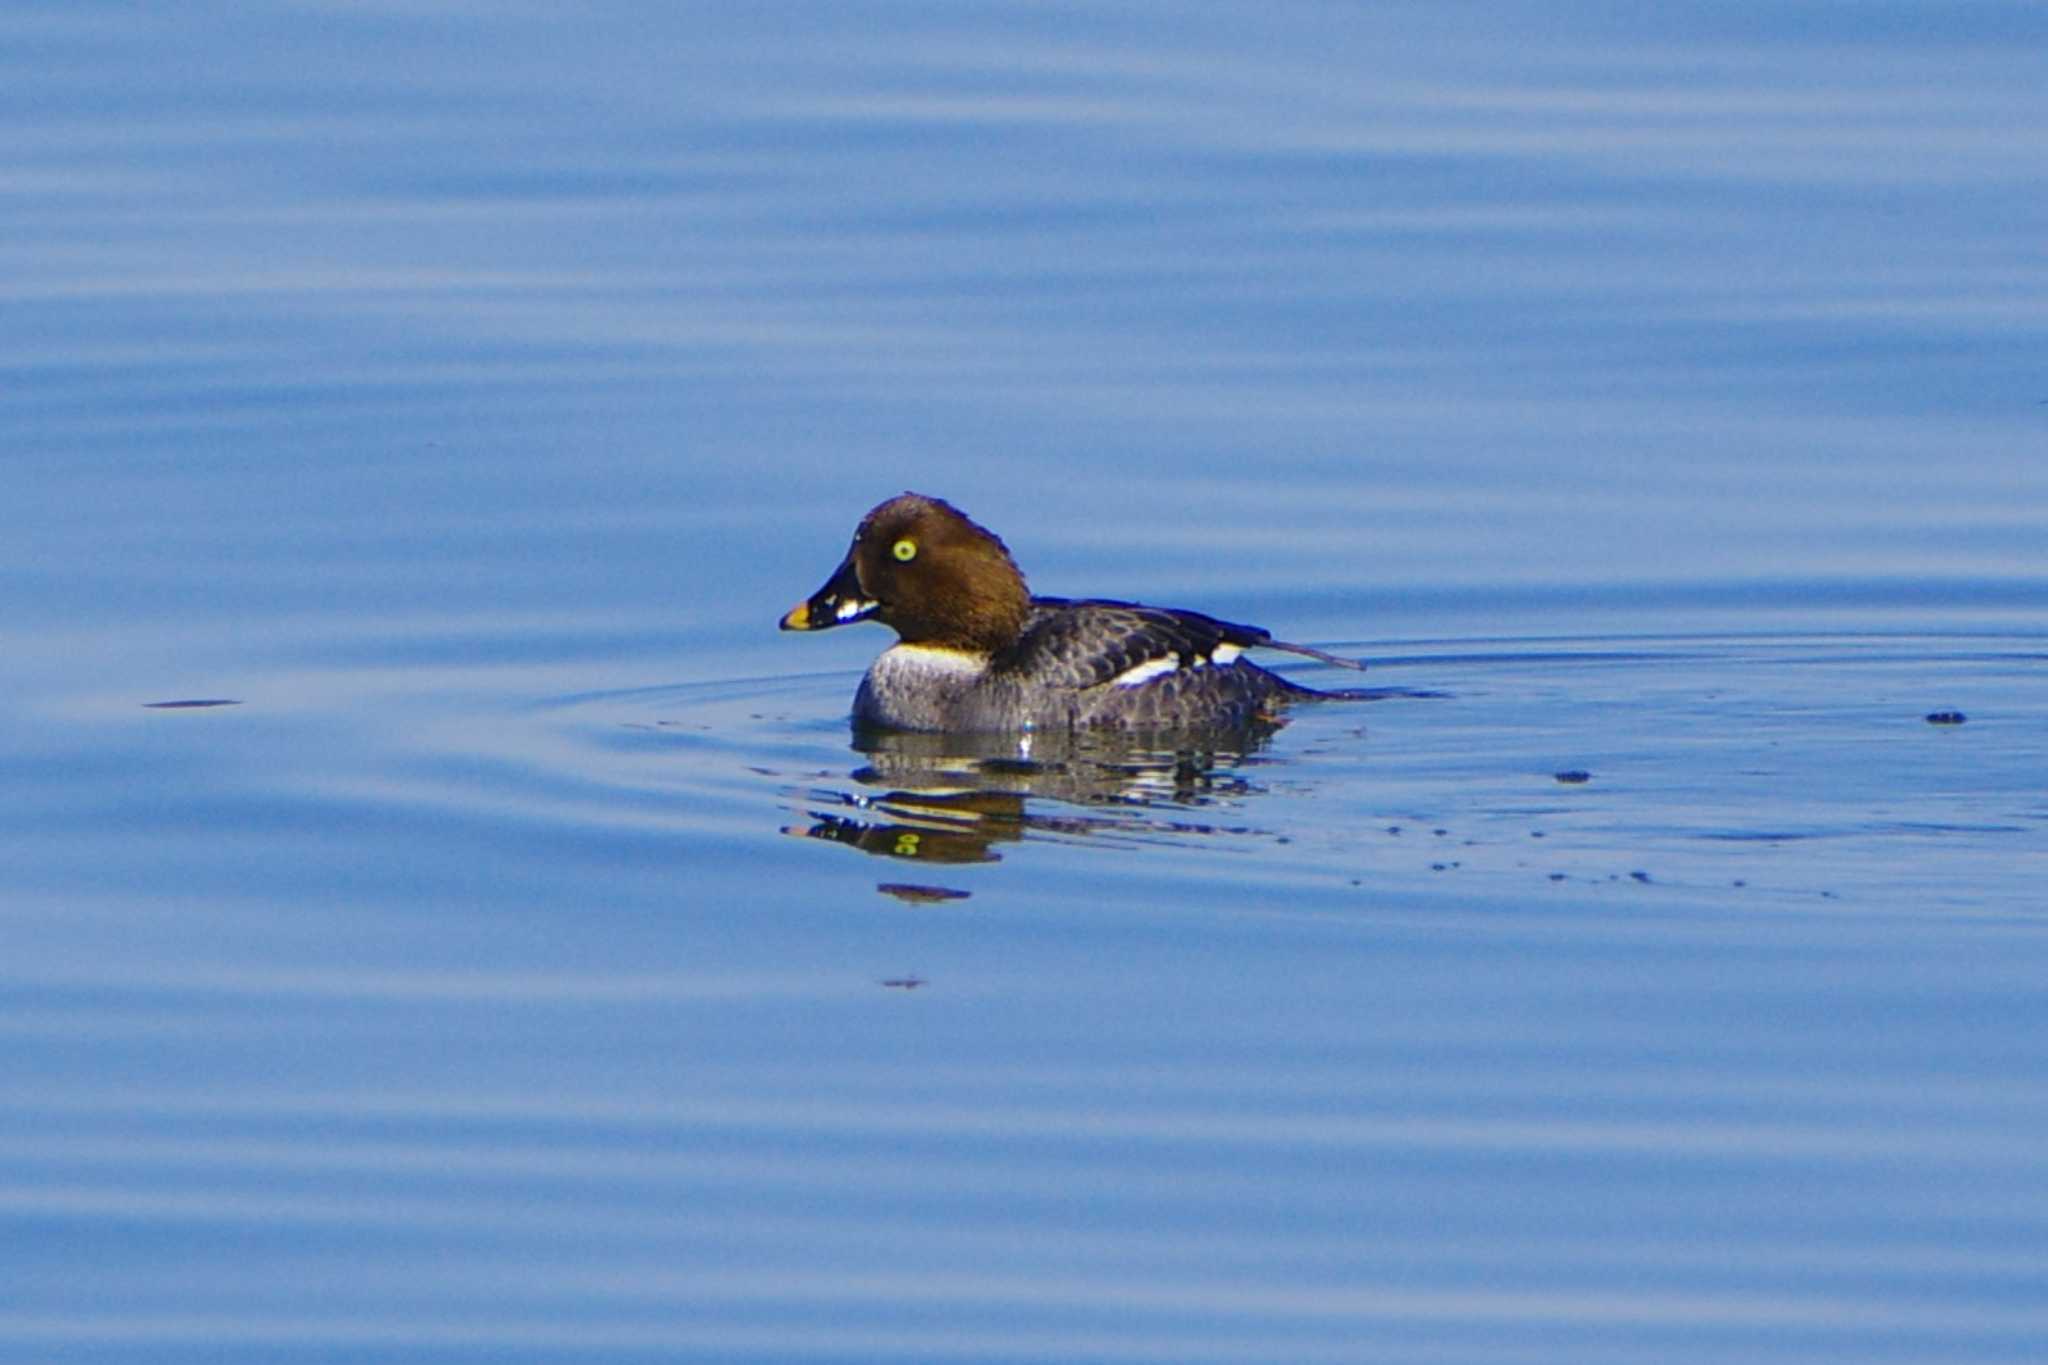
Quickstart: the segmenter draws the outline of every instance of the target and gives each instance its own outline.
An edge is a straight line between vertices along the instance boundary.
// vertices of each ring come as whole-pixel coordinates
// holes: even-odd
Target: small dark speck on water
[[[231,706],[242,704],[239,699],[202,698],[161,701],[143,704],[146,709],[198,709]]]
[[[1636,870],[1629,874],[1632,879],[1638,883],[1649,884],[1652,880],[1651,876],[1646,871]]]
[[[1591,773],[1585,770],[1569,769],[1554,773],[1555,781],[1564,784],[1582,784],[1590,781]]]
[[[914,990],[927,984],[926,979],[912,975],[881,980],[879,984],[886,988],[905,990]]]
[[[1957,710],[1938,710],[1929,713],[1924,717],[1927,723],[1935,725],[1959,725],[1964,723],[1967,718],[1965,714]]]

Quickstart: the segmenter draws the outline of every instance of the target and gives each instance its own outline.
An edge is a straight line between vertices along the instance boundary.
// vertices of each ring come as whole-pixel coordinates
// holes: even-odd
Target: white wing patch
[[[1210,656],[1195,655],[1188,657],[1178,652],[1144,661],[1127,669],[1109,680],[1109,685],[1126,688],[1135,687],[1183,668],[1200,668],[1207,665],[1226,666],[1235,661],[1243,652],[1240,646],[1228,643],[1218,643]]]
[[[1178,653],[1143,661],[1110,679],[1110,685],[1120,687],[1136,687],[1156,678],[1176,671],[1181,666]]]

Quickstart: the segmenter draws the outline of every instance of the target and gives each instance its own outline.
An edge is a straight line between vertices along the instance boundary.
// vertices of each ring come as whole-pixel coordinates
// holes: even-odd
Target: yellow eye
[[[901,562],[908,562],[914,559],[918,550],[915,540],[910,538],[905,538],[897,540],[892,547],[892,553],[895,559]]]

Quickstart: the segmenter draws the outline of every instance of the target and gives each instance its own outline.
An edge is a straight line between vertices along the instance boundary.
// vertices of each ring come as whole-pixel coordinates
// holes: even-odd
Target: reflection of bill
[[[1242,826],[1215,824],[1173,812],[1193,813],[1256,795],[1259,789],[1243,770],[1258,766],[1276,723],[1216,730],[1127,731],[1106,729],[1024,734],[950,734],[857,731],[855,746],[869,761],[849,774],[856,791],[812,790],[804,807],[809,824],[785,828],[788,834],[840,843],[881,856],[936,864],[996,861],[995,844],[1037,837],[1143,842],[1150,837],[1256,833]]]

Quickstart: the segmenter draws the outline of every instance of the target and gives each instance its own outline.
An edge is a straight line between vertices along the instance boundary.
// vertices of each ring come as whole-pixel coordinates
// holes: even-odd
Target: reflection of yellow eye
[[[909,562],[915,558],[918,548],[914,539],[907,538],[897,540],[892,547],[892,553],[895,559],[901,562]]]

